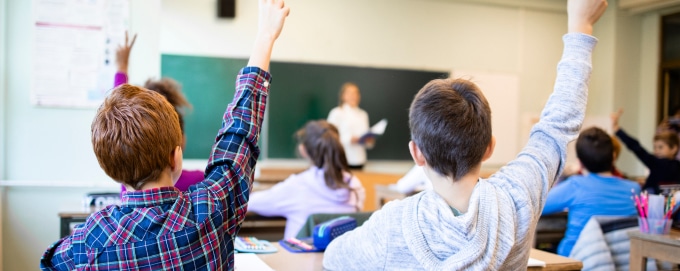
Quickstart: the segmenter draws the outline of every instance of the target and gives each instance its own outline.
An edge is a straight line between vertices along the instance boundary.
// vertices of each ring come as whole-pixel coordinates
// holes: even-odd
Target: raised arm
[[[123,45],[119,45],[116,51],[116,64],[117,70],[114,79],[114,87],[124,84],[128,82],[128,76],[127,78],[128,71],[129,57],[137,37],[137,34],[134,35],[131,41],[128,40],[128,33],[126,30],[125,35],[125,42]]]
[[[259,154],[258,142],[268,94],[271,77],[267,71],[273,45],[281,30],[289,11],[282,0],[260,0],[259,28],[254,48],[247,67],[243,68],[237,76],[235,97],[228,106],[224,115],[222,127],[218,132],[206,170],[206,179],[202,184],[208,188],[222,205],[222,209],[230,220],[235,217],[238,223],[245,217],[246,207],[255,165]],[[236,227],[230,227],[230,231],[235,231]]]
[[[624,130],[620,128],[619,120],[623,113],[623,109],[619,109],[619,110],[611,114],[612,125],[612,129],[616,136],[625,144],[627,148],[631,150],[645,166],[650,167],[658,160],[654,155],[650,153],[642,147],[638,140],[628,135]]]
[[[541,119],[532,129],[529,141],[517,158],[504,167],[489,179],[507,188],[520,198],[526,198],[536,214],[540,213],[548,191],[563,169],[566,161],[567,144],[576,138],[580,129],[585,113],[589,80],[591,72],[591,55],[597,40],[591,36],[593,25],[605,11],[607,4],[606,0],[568,0],[568,25],[569,33],[563,37],[564,49],[562,57],[557,70],[557,76],[553,93],[550,97],[541,115]]]

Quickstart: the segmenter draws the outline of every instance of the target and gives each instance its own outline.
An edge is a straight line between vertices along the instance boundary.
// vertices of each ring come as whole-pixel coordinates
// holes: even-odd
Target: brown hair
[[[611,135],[613,136],[610,136],[612,143],[613,148],[613,152],[614,160],[618,159],[619,156],[621,151],[622,146],[620,142],[616,137],[616,136]]]
[[[680,146],[680,139],[678,138],[678,134],[673,131],[668,130],[670,131],[663,131],[658,133],[654,136],[653,141],[661,141],[668,145],[671,148]]]
[[[336,127],[324,120],[309,121],[302,129],[297,131],[296,136],[299,143],[303,145],[309,158],[316,167],[323,169],[326,184],[329,188],[334,189],[346,188],[351,190],[348,182],[345,182],[343,172],[349,172],[348,164],[343,147],[340,141],[338,131]]]
[[[345,92],[348,88],[353,86],[359,90],[359,88],[357,84],[353,82],[346,82],[341,86],[339,94],[339,104],[341,107],[344,103],[343,98]]]
[[[450,78],[432,80],[421,89],[415,97],[411,105],[409,115],[409,123],[412,139],[423,154],[428,164],[438,173],[456,180],[461,178],[480,163],[492,139],[491,112],[488,102],[483,94],[475,84],[465,79],[455,79]]]
[[[91,126],[93,149],[100,165],[107,175],[115,180],[138,190],[148,182],[157,180],[164,169],[170,165],[171,157],[176,147],[182,145],[182,136],[177,113],[167,99],[156,92],[127,84],[124,84],[113,89],[98,110]]]
[[[576,154],[581,163],[589,172],[596,173],[611,171],[613,166],[613,157],[614,149],[611,136],[601,129],[596,127],[592,127],[582,131],[579,135],[576,142]]]
[[[150,90],[155,91],[163,95],[174,108],[178,114],[179,121],[181,130],[184,134],[184,114],[188,112],[185,112],[193,107],[191,105],[182,93],[180,84],[176,81],[170,78],[165,77],[158,80],[149,79],[145,82],[144,87]]]

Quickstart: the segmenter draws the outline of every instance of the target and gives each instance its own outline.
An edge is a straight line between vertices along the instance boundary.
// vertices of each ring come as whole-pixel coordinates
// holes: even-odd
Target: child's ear
[[[170,167],[173,172],[177,171],[181,172],[182,168],[183,156],[183,152],[181,147],[180,146],[176,146],[176,147],[173,151],[170,156]]]
[[[494,151],[496,141],[494,136],[492,136],[488,146],[487,147],[486,151],[482,159],[482,161],[485,161],[491,157]]]
[[[182,172],[183,160],[183,152],[181,147],[180,146],[176,146],[174,150],[170,155],[170,164],[171,176],[173,184],[177,182],[177,181],[180,177]]]
[[[409,149],[412,157],[417,166],[423,166],[426,164],[426,160],[423,154],[419,149],[415,143],[414,141],[410,141],[409,144]]]

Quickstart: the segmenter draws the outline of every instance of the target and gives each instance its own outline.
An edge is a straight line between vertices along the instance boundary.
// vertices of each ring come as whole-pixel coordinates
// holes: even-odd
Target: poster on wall
[[[116,71],[115,60],[116,47],[124,42],[124,36],[129,24],[129,0],[34,0],[33,5],[33,18],[34,30],[31,101],[33,105],[56,107],[76,107],[91,108],[99,105],[107,93],[113,86],[113,78]]]

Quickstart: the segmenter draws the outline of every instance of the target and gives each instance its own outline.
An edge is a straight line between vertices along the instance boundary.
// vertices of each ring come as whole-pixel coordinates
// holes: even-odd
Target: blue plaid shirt
[[[270,74],[256,67],[243,68],[237,77],[235,98],[228,106],[224,115],[222,127],[219,131],[205,173],[205,180],[189,188],[188,192],[182,192],[173,187],[167,187],[124,193],[121,206],[110,206],[90,216],[85,223],[78,226],[71,235],[60,240],[47,249],[40,262],[42,270],[234,270],[233,241],[245,216],[250,187],[259,150],[257,146],[271,78]]]

